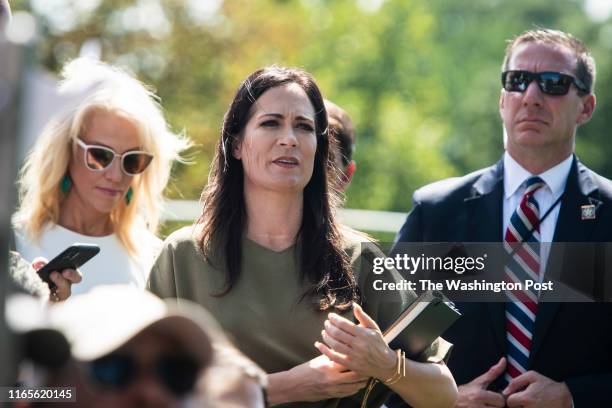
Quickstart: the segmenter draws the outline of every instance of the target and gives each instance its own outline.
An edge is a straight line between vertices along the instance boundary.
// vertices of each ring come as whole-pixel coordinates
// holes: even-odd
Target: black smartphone
[[[69,247],[37,271],[40,278],[48,284],[51,289],[53,289],[57,286],[50,280],[50,274],[54,271],[61,273],[62,270],[67,269],[77,269],[97,254],[99,253],[100,249],[98,245],[92,244],[75,243]]]

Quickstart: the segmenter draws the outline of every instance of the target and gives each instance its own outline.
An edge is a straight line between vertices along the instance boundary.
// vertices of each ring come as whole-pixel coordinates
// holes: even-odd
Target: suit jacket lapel
[[[575,156],[568,178],[555,230],[553,242],[557,243],[570,242],[591,242],[591,236],[596,220],[582,220],[582,205],[594,205],[597,210],[604,204],[598,198],[597,186],[591,177],[589,170],[579,162]],[[539,304],[532,342],[530,357],[530,363],[542,344],[549,327],[553,321],[561,304],[557,302],[543,302]],[[547,267],[547,272],[559,266],[560,257],[554,255],[556,249],[553,245],[550,257],[551,261]]]
[[[503,235],[502,230],[503,186],[503,161],[499,161],[497,164],[486,169],[473,185],[471,195],[464,200],[467,210],[468,218],[466,224],[467,232],[463,235],[467,237],[467,242],[499,242]]]
[[[467,230],[464,236],[468,237],[467,242],[499,242],[503,234],[502,230],[503,226],[502,218],[503,200],[503,159],[496,164],[485,170],[473,185],[471,196],[464,200],[468,215],[466,225]],[[487,314],[501,353],[505,353],[506,348],[505,339],[505,304],[500,302],[493,302],[484,304]]]
[[[553,242],[589,242],[592,231],[596,223],[596,218],[592,220],[582,220],[582,206],[589,205],[594,205],[598,212],[603,203],[598,197],[598,191],[597,186],[591,177],[589,170],[584,166],[574,156],[574,161],[569,174],[557,222]]]

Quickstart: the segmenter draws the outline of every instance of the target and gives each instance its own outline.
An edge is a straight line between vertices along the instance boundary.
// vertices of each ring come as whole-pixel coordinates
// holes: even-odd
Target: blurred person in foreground
[[[30,376],[24,378],[23,387],[73,387],[74,403],[58,398],[53,402],[18,402],[15,407],[57,406],[130,408],[135,407],[166,407],[193,406],[209,408],[249,407],[263,408],[264,402],[262,387],[265,377],[262,370],[232,347],[213,318],[197,305],[162,300],[146,292],[123,285],[99,286],[86,294],[74,296],[67,301],[42,310],[39,303],[24,295],[11,297],[7,306],[8,324],[22,336],[21,345],[26,344],[26,357],[33,366]]]
[[[27,293],[42,299],[46,299],[50,302],[57,302],[65,300],[71,295],[71,289],[73,284],[78,284],[82,279],[82,273],[77,269],[65,269],[60,272],[50,274],[49,278],[55,286],[49,285],[36,273],[41,268],[47,263],[46,259],[42,257],[36,257],[31,263],[23,258],[18,252],[8,250],[9,264],[8,270],[11,288],[23,293]]]
[[[64,300],[71,294],[71,284],[81,282],[81,275],[78,271],[68,269],[54,274],[50,277],[55,286],[53,290],[50,290],[48,285],[36,274],[36,270],[40,268],[46,263],[44,258],[39,257],[35,257],[31,263],[27,261],[18,253],[14,251],[9,251],[8,273],[10,278],[9,285],[12,289],[16,289],[47,300],[53,302]],[[7,0],[0,0],[0,40],[2,36],[2,31],[10,21],[11,17],[11,10],[10,5]]]
[[[539,29],[523,33],[508,43],[502,67],[499,110],[507,135],[506,151],[498,163],[465,176],[441,181],[417,190],[413,196],[414,206],[398,236],[398,242],[502,242],[512,259],[506,266],[506,277],[514,282],[524,282],[526,277],[542,281],[557,273],[553,249],[545,253],[546,243],[590,243],[589,248],[601,248],[594,243],[612,243],[612,181],[597,174],[581,163],[574,153],[577,128],[591,120],[595,107],[595,62],[585,45],[571,34],[550,29]],[[459,385],[458,407],[612,407],[612,303],[549,302],[543,292],[520,293],[507,302],[488,303],[476,302],[457,305],[463,315],[445,334],[456,346],[448,364]],[[566,255],[560,270],[561,276],[591,298],[600,300],[606,277],[592,255],[583,249],[579,255],[585,262],[575,263]],[[512,250],[515,243],[531,250]],[[565,244],[556,248],[573,248]]]
[[[185,299],[199,303],[212,313],[227,333],[235,339],[237,347],[268,373],[268,397],[271,405],[320,407],[335,407],[341,402],[336,398],[353,395],[365,386],[369,377],[379,378],[415,407],[447,407],[452,405],[457,389],[443,361],[451,346],[439,338],[417,360],[401,359],[383,340],[379,326],[387,326],[414,297],[413,292],[397,292],[382,298],[372,287],[373,274],[366,272],[373,253],[361,253],[361,243],[366,237],[339,224],[334,217],[336,202],[328,186],[328,152],[327,115],[321,94],[313,78],[302,70],[272,66],[255,71],[241,84],[225,116],[221,135],[207,185],[202,195],[202,214],[194,226],[181,229],[168,237],[150,276],[148,289],[162,297]],[[396,282],[400,276],[391,272],[375,278]],[[399,363],[407,367],[406,376],[394,377]]]
[[[352,157],[355,150],[356,135],[354,126],[350,117],[346,111],[331,101],[325,99],[324,101],[326,110],[328,115],[328,126],[330,143],[330,157],[335,166],[334,171],[338,173],[334,178],[334,172],[330,172],[330,178],[335,182],[336,188],[343,193],[348,187],[356,170],[356,164]]]
[[[68,298],[71,293],[71,287],[73,283],[80,283],[82,276],[78,270],[66,269],[61,274],[54,274],[51,278],[56,287],[52,290],[49,287],[38,275],[35,271],[44,265],[45,261],[41,258],[36,258],[31,264],[20,256],[19,252],[9,251],[9,266],[8,270],[12,286],[19,291],[54,302],[62,301]]]
[[[14,251],[8,251],[8,276],[6,280],[7,285],[5,289],[7,298],[11,293],[25,294],[47,302],[57,302],[65,300],[70,296],[70,291],[71,281],[62,277],[55,277],[56,288],[50,290],[49,285],[40,278],[31,264]],[[2,365],[5,376],[11,383],[16,379],[17,365],[20,355],[11,348],[14,346],[12,333],[9,336],[4,338],[5,344],[10,346],[12,351],[10,359]],[[77,274],[74,282],[78,282],[80,277],[78,270],[65,270],[63,274],[72,273]],[[34,266],[38,266],[42,265],[42,261],[38,259],[34,262]]]
[[[11,12],[10,5],[8,1],[9,0],[0,0],[0,30],[4,29],[5,26],[7,21],[10,20],[11,16]]]
[[[129,284],[143,289],[161,242],[154,234],[158,224],[162,194],[170,175],[172,163],[188,145],[187,141],[169,130],[156,96],[134,77],[116,68],[101,62],[80,58],[64,66],[59,93],[79,93],[83,96],[70,108],[55,116],[49,123],[27,157],[19,178],[19,206],[14,218],[17,252],[30,261],[39,256],[51,259],[75,242],[93,243],[100,246],[102,252],[81,268],[83,281],[71,289],[77,293],[82,293],[99,284]],[[75,283],[66,272],[52,272],[51,279],[65,278]]]

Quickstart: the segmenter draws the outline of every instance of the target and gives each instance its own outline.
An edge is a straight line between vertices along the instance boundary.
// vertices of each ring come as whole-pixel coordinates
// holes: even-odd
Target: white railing
[[[340,221],[346,225],[361,231],[373,231],[395,233],[399,230],[405,221],[407,213],[354,209],[340,209],[338,214]],[[162,216],[162,220],[167,221],[194,221],[199,215],[201,210],[201,206],[199,202],[195,200],[169,200],[166,204]]]

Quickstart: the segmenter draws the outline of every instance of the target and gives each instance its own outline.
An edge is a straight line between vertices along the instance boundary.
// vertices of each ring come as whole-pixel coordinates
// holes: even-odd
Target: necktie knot
[[[530,197],[539,189],[545,186],[546,186],[546,184],[540,177],[536,176],[532,176],[525,182],[525,186],[526,188],[524,194],[524,196]]]

